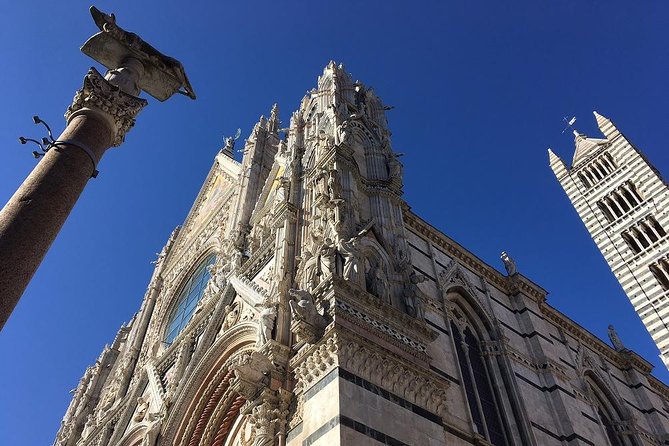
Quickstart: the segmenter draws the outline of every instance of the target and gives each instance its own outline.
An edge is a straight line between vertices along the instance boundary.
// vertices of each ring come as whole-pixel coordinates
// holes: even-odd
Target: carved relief
[[[367,380],[415,404],[443,417],[447,415],[447,395],[446,391],[449,385],[446,381],[437,380],[428,374],[420,371],[413,365],[405,362],[386,351],[378,350],[368,343],[351,337],[344,337],[334,332],[295,367],[296,376],[300,384],[299,391],[301,393],[308,389],[311,383],[317,382],[320,377],[326,375],[334,367],[339,366],[350,372]]]

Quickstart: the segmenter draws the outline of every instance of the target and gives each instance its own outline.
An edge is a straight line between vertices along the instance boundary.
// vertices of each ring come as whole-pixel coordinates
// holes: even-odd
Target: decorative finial
[[[517,270],[515,261],[504,251],[503,250],[500,257],[503,263],[505,268],[508,275],[508,276],[512,276],[517,273]]]

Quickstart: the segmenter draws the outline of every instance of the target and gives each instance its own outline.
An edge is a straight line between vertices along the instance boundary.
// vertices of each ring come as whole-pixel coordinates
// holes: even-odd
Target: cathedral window
[[[606,203],[606,199],[604,199],[598,202],[597,201],[597,205],[600,210],[604,215],[609,222],[611,222],[615,220],[615,218],[613,214],[611,209],[608,207],[608,203]]]
[[[166,344],[171,344],[179,333],[180,333],[190,320],[198,303],[203,296],[210,274],[207,267],[215,262],[215,255],[213,254],[203,260],[185,282],[178,295],[176,307],[167,325],[165,340]]]
[[[498,446],[504,446],[508,444],[506,440],[503,425],[500,416],[501,410],[488,371],[488,366],[483,358],[479,340],[470,327],[466,325],[463,330],[451,321],[451,328],[454,343],[466,396],[472,419],[478,433],[482,435],[492,444]]]
[[[601,426],[608,441],[611,446],[622,446],[629,444],[621,438],[617,431],[615,426],[620,423],[621,417],[619,412],[603,390],[590,375],[586,375],[585,379],[588,384],[591,402],[595,409]]]

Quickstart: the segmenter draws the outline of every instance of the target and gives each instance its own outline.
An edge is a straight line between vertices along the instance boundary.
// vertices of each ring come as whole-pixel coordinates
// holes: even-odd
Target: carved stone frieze
[[[297,382],[296,393],[300,395],[335,367],[340,367],[377,385],[415,404],[441,416],[446,416],[448,382],[389,352],[380,349],[354,335],[345,335],[332,331],[324,340],[304,354],[296,357],[293,361]]]
[[[421,353],[426,353],[427,349],[426,345],[418,342],[412,339],[405,334],[392,327],[372,318],[365,313],[356,309],[348,303],[338,300],[336,303],[336,307],[351,315],[365,323],[407,346]]]
[[[84,79],[83,87],[74,95],[73,103],[68,108],[65,114],[67,123],[83,109],[92,109],[103,113],[108,116],[113,124],[115,134],[112,146],[118,146],[123,143],[126,133],[134,126],[136,115],[149,103],[145,100],[125,93],[118,87],[107,81],[95,68],[91,68]]]

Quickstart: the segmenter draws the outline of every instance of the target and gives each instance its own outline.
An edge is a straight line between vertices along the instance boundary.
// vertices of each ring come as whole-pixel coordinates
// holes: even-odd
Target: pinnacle
[[[593,111],[593,114],[597,120],[602,119],[609,119],[604,116],[600,114],[596,111]]]
[[[556,160],[560,160],[560,158],[553,152],[551,148],[548,148],[548,150],[549,160],[552,162]]]

